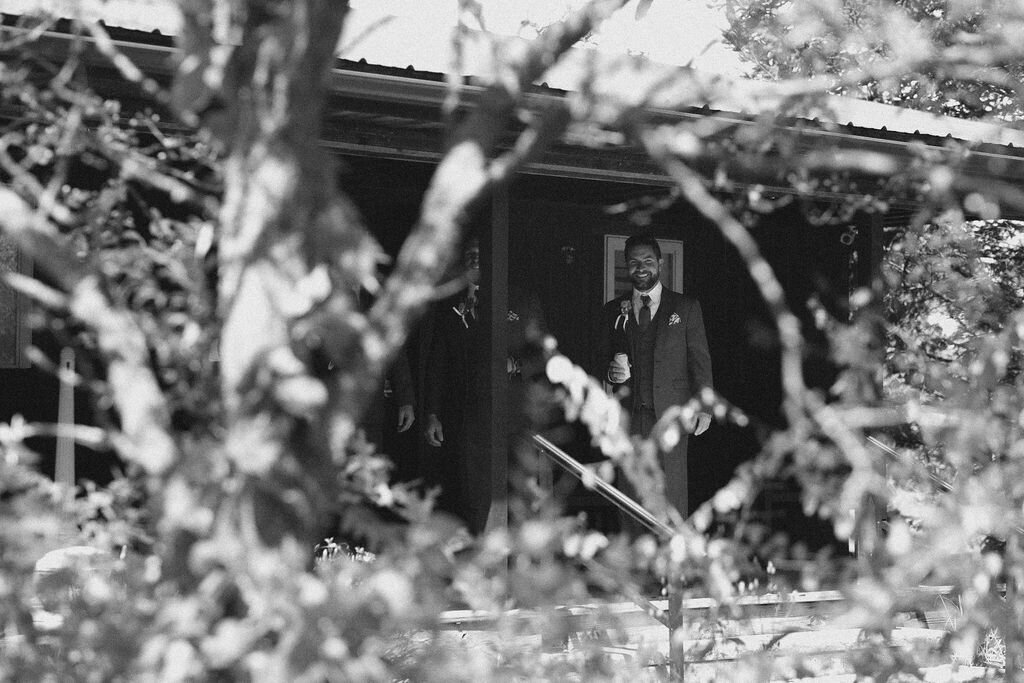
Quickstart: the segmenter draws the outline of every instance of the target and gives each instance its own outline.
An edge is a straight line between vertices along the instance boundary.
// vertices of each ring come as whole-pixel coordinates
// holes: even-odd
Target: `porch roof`
[[[778,119],[769,124],[801,150],[857,151],[907,159],[915,152],[947,154],[951,140],[970,144],[958,163],[970,187],[997,189],[1011,200],[1008,213],[1024,216],[1024,190],[1017,189],[1024,177],[1024,131],[995,123],[957,119],[849,98],[831,97],[821,101],[817,118]],[[333,72],[330,111],[325,127],[324,145],[342,154],[370,156],[431,163],[442,157],[444,138],[439,112],[447,93],[444,73],[339,59]],[[668,187],[672,183],[641,151],[623,140],[595,146],[564,138],[524,169],[524,173]],[[140,68],[159,79],[170,78],[174,50],[172,32],[177,27],[164,0],[148,0],[142,12],[138,2],[112,2],[102,3],[107,26],[118,45]],[[765,122],[744,108],[743,83],[738,83],[732,98],[698,107],[647,109],[651,116],[666,123],[696,121],[710,117],[725,125],[722,139],[766,126]],[[568,92],[545,83],[534,86],[527,96],[530,104],[540,106],[565,97]],[[791,192],[773,177],[772,170],[745,169],[744,182],[765,186],[768,191]],[[463,100],[469,107],[484,90],[469,77],[462,89]],[[118,85],[112,74],[103,84],[112,90],[108,95],[132,100],[132,88]],[[67,35],[55,30],[45,36],[59,50]],[[4,14],[4,23],[11,27],[18,15]],[[830,192],[818,188],[813,195],[828,200]],[[504,142],[510,146],[517,131],[511,131]],[[568,81],[563,72],[548,80]],[[675,69],[664,65],[652,65],[657,69]]]

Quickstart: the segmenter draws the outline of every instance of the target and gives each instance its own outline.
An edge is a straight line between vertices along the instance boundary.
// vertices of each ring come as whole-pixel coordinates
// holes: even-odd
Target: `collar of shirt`
[[[634,289],[632,299],[634,314],[639,319],[639,312],[642,305],[640,298],[643,294],[649,296],[651,300],[649,305],[651,312],[651,318],[653,319],[657,312],[662,296],[663,286],[660,280],[652,289],[646,292],[640,292]]]

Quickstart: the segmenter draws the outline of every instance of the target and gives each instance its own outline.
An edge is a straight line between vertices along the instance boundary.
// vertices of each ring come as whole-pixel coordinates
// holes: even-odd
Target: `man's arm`
[[[629,377],[627,370],[614,361],[617,353],[628,353],[625,329],[624,325],[616,325],[620,312],[619,298],[605,304],[601,311],[601,328],[599,339],[598,359],[596,364],[595,375],[602,376],[612,384],[623,384]]]
[[[424,404],[426,417],[425,436],[429,446],[440,447],[444,440],[443,429],[439,414],[449,376],[447,345],[448,340],[436,308],[432,317],[432,330],[425,369]],[[443,302],[440,309],[443,310]]]
[[[393,397],[398,408],[398,416],[397,431],[401,433],[407,431],[415,421],[415,402],[412,375],[407,353],[403,347],[399,353],[390,370],[388,378],[392,387]]]

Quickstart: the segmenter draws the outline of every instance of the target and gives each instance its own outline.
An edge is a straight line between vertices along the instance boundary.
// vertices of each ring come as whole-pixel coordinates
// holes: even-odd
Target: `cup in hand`
[[[628,355],[625,353],[616,353],[613,359],[613,363],[621,372],[621,378],[620,382],[623,382],[629,379],[631,375],[630,370],[630,365],[628,359]]]

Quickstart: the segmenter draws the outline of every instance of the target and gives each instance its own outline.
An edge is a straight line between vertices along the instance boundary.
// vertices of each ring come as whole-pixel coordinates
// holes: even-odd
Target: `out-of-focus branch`
[[[340,46],[337,53],[341,57],[345,57],[350,54],[361,44],[375,33],[383,29],[396,18],[394,15],[386,15],[375,20],[358,34]]]
[[[93,21],[87,21],[82,23],[94,40],[97,50],[108,59],[111,63],[126,80],[139,86],[143,91],[157,102],[176,112],[181,116],[183,123],[191,127],[198,125],[198,119],[192,111],[173,108],[170,94],[154,79],[145,75],[145,73],[117,48],[109,34],[100,23]]]
[[[162,474],[172,466],[176,458],[177,448],[170,434],[170,414],[162,392],[150,367],[147,340],[129,312],[112,307],[103,293],[95,276],[89,276],[82,279],[70,294],[69,309],[74,316],[92,327],[96,333],[98,350],[107,361],[107,379],[121,422],[125,438],[114,437],[113,441],[126,459],[138,463],[150,474]]]
[[[589,97],[607,105],[606,109],[613,117],[625,109],[646,106],[675,110],[698,106],[750,116],[789,114],[797,116],[810,109],[816,118],[827,119],[828,94],[854,91],[865,83],[904,78],[908,74],[941,68],[950,74],[948,78],[979,79],[1007,89],[1016,83],[1002,72],[982,69],[968,55],[969,51],[947,48],[906,56],[894,61],[880,61],[846,69],[839,75],[830,74],[775,80],[754,80],[641,61],[613,60],[602,69],[603,79],[594,79],[584,74],[585,83],[576,84],[576,91],[590,90]],[[1020,61],[1024,52],[1018,46],[999,53],[1004,64]]]
[[[129,312],[113,307],[103,293],[96,277],[88,273],[53,233],[42,231],[31,207],[12,191],[0,189],[0,228],[17,242],[34,260],[65,289],[68,312],[95,331],[99,351],[107,362],[107,382],[121,421],[122,434],[111,439],[124,459],[138,464],[151,474],[164,473],[174,462],[177,450],[169,431],[170,417],[162,392],[149,365],[149,354],[146,339]]]
[[[638,128],[635,133],[651,158],[664,168],[681,190],[684,197],[699,211],[719,228],[726,239],[737,249],[775,321],[782,348],[782,381],[784,392],[784,409],[794,427],[804,419],[800,409],[806,390],[802,367],[803,339],[798,320],[786,303],[783,289],[770,266],[761,254],[757,244],[744,226],[716,199],[707,190],[701,177],[671,153],[673,145],[673,130],[666,126],[653,129]]]
[[[495,182],[504,182],[524,161],[550,143],[564,123],[562,115],[542,117],[540,129],[522,134],[517,148],[494,164],[490,159],[499,136],[505,129],[524,90],[559,60],[561,56],[609,15],[624,5],[625,0],[594,0],[564,20],[550,27],[528,45],[523,53],[505,66],[510,78],[498,78],[481,97],[477,106],[455,130],[450,148],[438,166],[425,195],[419,221],[398,256],[395,271],[385,284],[382,294],[369,313],[370,326],[385,343],[387,363],[404,341],[408,327],[432,300],[434,287],[454,258],[459,239],[472,209],[485,195]]]
[[[554,106],[540,113],[538,122],[533,124],[518,137],[513,148],[493,161],[489,173],[490,184],[496,185],[508,182],[514,173],[538,156],[562,135],[571,118],[568,108],[564,106]]]
[[[292,342],[288,327],[296,313],[289,305],[313,265],[338,262],[347,252],[360,253],[366,234],[345,201],[337,195],[330,159],[318,146],[328,76],[348,3],[308,0],[284,13],[263,11],[256,2],[241,24],[236,16],[231,31],[241,31],[239,46],[217,44],[206,32],[211,17],[200,12],[185,14],[190,31],[182,38],[189,51],[176,85],[183,101],[191,89],[203,87],[211,78],[220,88],[214,92],[222,120],[213,130],[229,154],[225,168],[225,196],[220,215],[221,225],[219,303],[224,324],[222,336],[222,376],[226,405],[237,410],[264,357],[276,349],[287,348]],[[370,270],[364,262],[354,258],[340,264],[350,273]]]
[[[67,296],[62,292],[46,285],[34,278],[13,271],[4,273],[3,278],[4,282],[13,289],[37,303],[55,312],[67,312]]]
[[[470,16],[482,24],[483,22],[482,8],[477,0],[459,0],[457,23],[450,36],[451,58],[446,74],[446,95],[441,108],[442,121],[448,134],[453,132],[456,125],[456,115],[460,102],[461,88],[464,77],[464,65],[465,48],[467,37],[471,32],[466,22]]]
[[[25,440],[36,437],[59,438],[66,438],[93,449],[104,449],[109,447],[110,443],[109,434],[103,429],[86,425],[70,424],[36,423],[20,423],[16,425],[0,427],[0,443],[7,447],[17,444],[22,444]]]
[[[205,206],[209,211],[213,208],[210,196],[198,190],[190,183],[179,177],[180,173],[174,169],[164,168],[148,156],[129,152],[116,159],[119,165],[121,176],[128,180],[136,180],[148,186],[165,192],[172,201],[180,203],[192,202],[198,205]]]
[[[701,178],[672,153],[672,128],[663,127],[655,129],[638,129],[637,134],[651,158],[658,162],[674,180],[690,203],[718,226],[724,236],[738,251],[776,322],[782,348],[781,368],[783,391],[783,409],[797,435],[807,434],[811,420],[841,450],[852,466],[853,472],[843,490],[842,509],[858,509],[863,495],[884,492],[884,481],[875,468],[875,460],[864,445],[862,437],[842,421],[835,409],[806,387],[802,368],[803,340],[798,320],[786,303],[783,289],[746,228],[719,202],[707,191]]]
[[[0,41],[0,52],[14,51],[26,46],[34,43],[57,23],[60,17],[53,15],[49,15],[40,18],[35,26],[27,29],[18,28],[19,32],[8,39]],[[3,34],[10,33],[9,27],[4,27]]]
[[[48,206],[45,198],[47,194],[45,186],[29,173],[8,154],[8,142],[0,137],[0,167],[11,176],[14,187],[35,198],[40,208],[46,210],[41,216],[41,220],[37,221],[36,232],[56,237],[57,231],[47,220],[53,220],[58,223],[66,225],[70,224],[73,218],[68,208],[62,204],[50,202]],[[21,201],[17,195],[11,195]]]
[[[550,26],[531,42],[524,55],[519,60],[513,59],[510,65],[518,77],[518,90],[523,90],[539,78],[558,61],[563,54],[615,12],[627,3],[623,0],[592,0],[588,4],[565,19]]]

